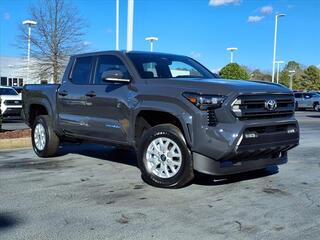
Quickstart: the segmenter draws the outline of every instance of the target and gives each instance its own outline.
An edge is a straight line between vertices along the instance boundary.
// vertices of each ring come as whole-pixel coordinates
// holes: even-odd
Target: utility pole
[[[274,82],[275,74],[276,55],[277,41],[277,34],[278,22],[278,18],[281,17],[285,16],[285,14],[280,13],[275,15],[275,23],[274,40],[274,44],[273,55],[273,59],[272,76],[272,82]]]
[[[133,49],[133,29],[134,11],[134,0],[128,0],[128,6],[127,23],[127,51],[132,51]]]

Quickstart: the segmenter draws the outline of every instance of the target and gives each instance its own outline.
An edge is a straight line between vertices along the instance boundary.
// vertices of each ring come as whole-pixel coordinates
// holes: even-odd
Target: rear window
[[[71,80],[74,84],[85,85],[89,84],[90,82],[91,73],[93,62],[93,57],[89,56],[91,57],[78,57],[76,60],[73,70]]]
[[[14,89],[6,88],[0,88],[0,95],[18,95],[18,94]]]

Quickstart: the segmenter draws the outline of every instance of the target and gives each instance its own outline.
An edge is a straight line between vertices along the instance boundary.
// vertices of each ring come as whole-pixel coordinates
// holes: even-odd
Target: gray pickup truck
[[[58,153],[59,145],[65,141],[82,142],[86,141],[116,145],[120,147],[129,147],[136,150],[138,163],[143,178],[147,183],[160,187],[182,187],[193,179],[195,170],[199,172],[214,175],[226,175],[263,169],[271,165],[279,165],[287,162],[287,151],[299,144],[299,127],[294,115],[294,96],[290,90],[280,85],[264,82],[233,80],[223,80],[196,61],[188,57],[170,54],[140,52],[106,51],[72,56],[66,69],[61,84],[37,85],[26,85],[23,92],[23,109],[25,122],[32,128],[32,142],[35,153],[41,157],[53,157]]]

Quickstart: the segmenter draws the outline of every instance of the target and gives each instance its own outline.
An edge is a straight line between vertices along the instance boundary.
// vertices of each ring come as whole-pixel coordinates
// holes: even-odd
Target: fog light
[[[251,133],[246,133],[244,134],[245,138],[257,138],[258,136],[258,134],[253,132],[249,132]]]
[[[287,131],[288,134],[291,134],[296,133],[296,129],[294,128],[288,128]]]

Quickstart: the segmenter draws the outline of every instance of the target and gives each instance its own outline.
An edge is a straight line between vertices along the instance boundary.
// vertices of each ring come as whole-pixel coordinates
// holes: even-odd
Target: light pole
[[[134,0],[128,0],[128,6],[127,23],[127,51],[132,51],[133,47],[133,28],[134,10]]]
[[[284,64],[284,61],[275,61],[275,62],[277,65],[277,71],[276,82],[279,83],[279,79],[280,69],[280,64]]]
[[[292,91],[293,87],[293,77],[296,72],[295,70],[289,70],[290,76],[290,80],[289,87]]]
[[[27,66],[27,81],[29,81],[30,64],[30,59],[31,43],[31,27],[36,25],[37,23],[36,21],[30,20],[26,20],[22,22],[23,25],[27,25],[28,27],[28,45]]]
[[[274,82],[275,69],[276,55],[277,39],[277,34],[278,22],[278,18],[281,17],[285,16],[285,14],[279,13],[275,15],[275,24],[274,41],[273,58],[272,76],[272,82]]]
[[[116,50],[119,50],[119,0],[116,0]]]
[[[234,52],[238,50],[239,49],[235,47],[231,47],[226,49],[228,51],[230,51],[230,63],[233,63],[233,56]]]
[[[159,38],[155,37],[146,37],[145,40],[150,42],[150,52],[153,52],[153,44],[154,42],[159,40]]]

